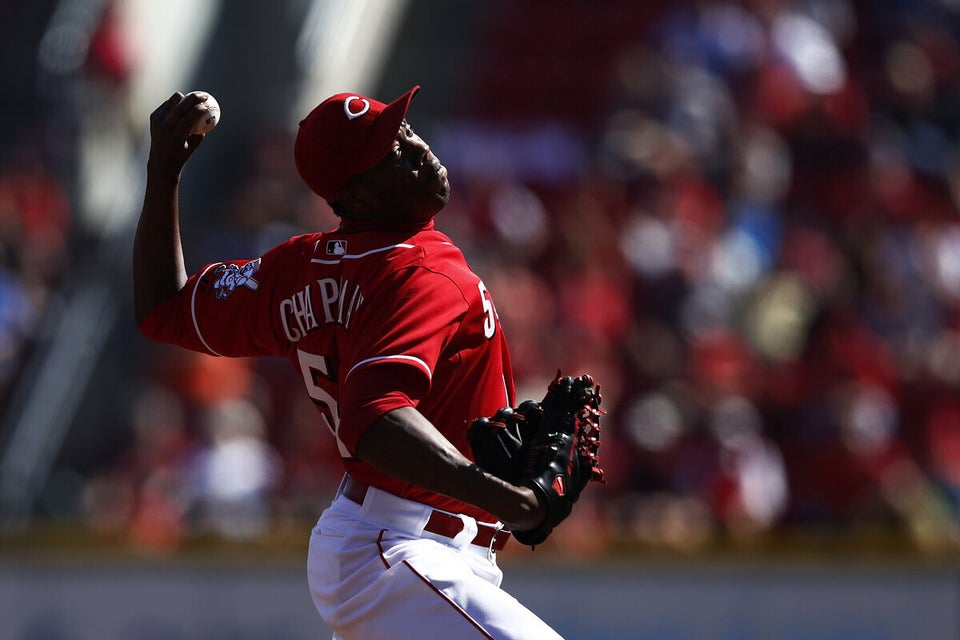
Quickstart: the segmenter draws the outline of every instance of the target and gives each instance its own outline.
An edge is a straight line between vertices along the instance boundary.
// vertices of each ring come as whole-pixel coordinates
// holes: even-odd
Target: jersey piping
[[[201,332],[197,318],[196,309],[196,297],[199,284],[203,279],[207,272],[214,266],[223,263],[213,263],[205,268],[194,284],[194,288],[191,294],[191,314],[194,327],[198,337],[207,350],[214,355],[222,357],[222,355],[210,347],[210,346],[204,338]]]
[[[398,248],[415,248],[412,244],[401,243],[399,244],[391,245],[370,250],[357,254],[347,254],[340,256],[335,260],[327,260],[316,258],[311,259],[311,263],[324,264],[336,264],[345,259],[357,259],[365,257],[369,255]]]
[[[432,372],[426,362],[421,359],[414,356],[406,355],[390,355],[386,356],[379,356],[366,359],[356,363],[347,373],[344,379],[345,382],[355,370],[365,365],[379,361],[396,360],[403,360],[413,362],[424,370],[428,377],[428,381],[432,379]]]

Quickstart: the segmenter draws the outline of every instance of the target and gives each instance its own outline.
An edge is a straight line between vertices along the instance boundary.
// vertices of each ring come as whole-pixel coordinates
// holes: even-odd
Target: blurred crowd
[[[66,256],[72,223],[71,208],[65,187],[59,177],[46,166],[40,153],[27,144],[10,151],[0,161],[0,405],[8,397],[15,377],[40,333],[45,312],[55,300]]]
[[[490,261],[498,307],[517,350],[518,374],[542,378],[554,364],[593,371],[604,384],[610,416],[605,449],[609,483],[598,506],[616,532],[657,544],[694,548],[720,534],[739,540],[794,526],[817,530],[901,529],[922,549],[954,548],[958,543],[960,458],[958,230],[958,8],[941,2],[808,2],[685,3],[659,13],[644,39],[615,58],[615,96],[583,150],[588,158],[576,179],[560,178],[540,190],[498,182],[488,207],[496,243],[511,244],[511,260]],[[543,332],[537,309],[553,308],[556,331]],[[531,233],[529,226],[533,208],[544,223]]]
[[[687,551],[699,550],[720,538],[746,544],[788,531],[898,533],[926,552],[960,547],[960,3],[950,0],[718,0],[705,2],[621,3],[619,32],[627,34],[592,78],[594,100],[554,95],[555,101],[594,107],[572,119],[545,110],[523,118],[521,97],[492,99],[512,117],[455,116],[422,131],[450,172],[455,194],[437,224],[458,242],[492,293],[511,346],[520,397],[540,397],[555,372],[589,372],[601,383],[606,412],[602,458],[607,483],[587,491],[568,523],[556,531],[556,544],[587,554],[624,542]],[[159,347],[151,350],[130,423],[132,445],[90,478],[82,494],[81,517],[95,531],[125,532],[146,548],[169,550],[200,533],[250,540],[288,522],[300,526],[316,517],[335,491],[340,475],[332,439],[321,429],[298,376],[286,362],[220,359]],[[37,164],[19,158],[0,172],[0,385],[10,379],[43,301],[41,282],[55,283],[70,227],[69,201]],[[268,132],[259,143],[250,173],[222,198],[222,219],[236,222],[230,233],[210,238],[202,253],[209,259],[249,258],[293,233],[335,227],[337,218],[300,184],[288,157],[293,135]],[[520,3],[559,15],[557,2]],[[638,13],[632,32],[622,11]],[[526,74],[554,73],[533,65]]]
[[[0,407],[6,407],[18,376],[35,348],[50,337],[50,317],[61,311],[71,260],[83,253],[83,244],[93,240],[90,231],[81,221],[83,207],[78,205],[77,175],[84,160],[79,158],[79,130],[96,116],[90,112],[115,102],[111,98],[125,94],[132,66],[115,13],[106,4],[101,16],[90,28],[89,39],[82,48],[71,33],[46,38],[39,44],[14,37],[5,38],[5,52],[15,63],[4,60],[4,98],[0,103],[0,114],[12,123],[0,142]],[[13,6],[3,6],[0,21],[14,13]],[[42,13],[42,4],[23,14]],[[111,127],[123,130],[116,118]]]
[[[960,411],[958,233],[960,54],[958,7],[948,2],[757,2],[674,3],[656,14],[643,38],[612,57],[612,97],[589,132],[543,130],[547,140],[580,139],[581,146],[542,145],[543,154],[524,163],[522,154],[505,154],[526,182],[487,172],[476,177],[484,205],[466,204],[488,232],[486,276],[515,349],[517,374],[534,390],[555,366],[593,372],[603,384],[609,413],[605,449],[608,485],[597,497],[597,513],[579,512],[586,531],[598,520],[609,523],[615,535],[676,548],[697,548],[719,536],[746,542],[773,531],[899,531],[924,550],[950,549],[960,543]],[[542,309],[552,309],[554,329],[544,332]],[[468,145],[481,130],[451,137]],[[464,152],[461,171],[475,158]]]

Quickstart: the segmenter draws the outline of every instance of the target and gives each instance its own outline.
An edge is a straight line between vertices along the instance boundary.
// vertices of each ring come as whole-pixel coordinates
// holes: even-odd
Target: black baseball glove
[[[590,480],[603,482],[603,472],[599,464],[601,400],[600,388],[589,375],[561,377],[559,370],[542,401],[526,400],[516,408],[502,407],[494,416],[475,419],[468,430],[468,440],[478,466],[510,483],[532,487],[547,508],[546,518],[537,528],[525,531],[513,531],[513,536],[524,545],[535,546],[546,540],[556,526],[570,514],[573,506]]]

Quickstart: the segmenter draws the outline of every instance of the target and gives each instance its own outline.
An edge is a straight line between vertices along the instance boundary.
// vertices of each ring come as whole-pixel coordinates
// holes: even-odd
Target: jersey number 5
[[[336,439],[338,450],[342,457],[347,458],[353,457],[338,436],[339,424],[339,415],[338,404],[334,397],[318,383],[322,379],[333,381],[328,362],[325,357],[303,351],[298,348],[297,353],[301,371],[308,394],[320,412],[321,418]]]
[[[484,312],[484,336],[488,339],[492,338],[496,330],[496,311],[492,299],[483,282],[481,280],[478,285]]]

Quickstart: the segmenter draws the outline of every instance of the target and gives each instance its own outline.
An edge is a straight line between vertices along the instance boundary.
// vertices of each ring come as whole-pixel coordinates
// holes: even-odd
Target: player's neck
[[[431,218],[425,221],[369,220],[360,221],[341,218],[339,231],[346,232],[377,231],[405,231],[419,231],[433,229],[435,219]]]

